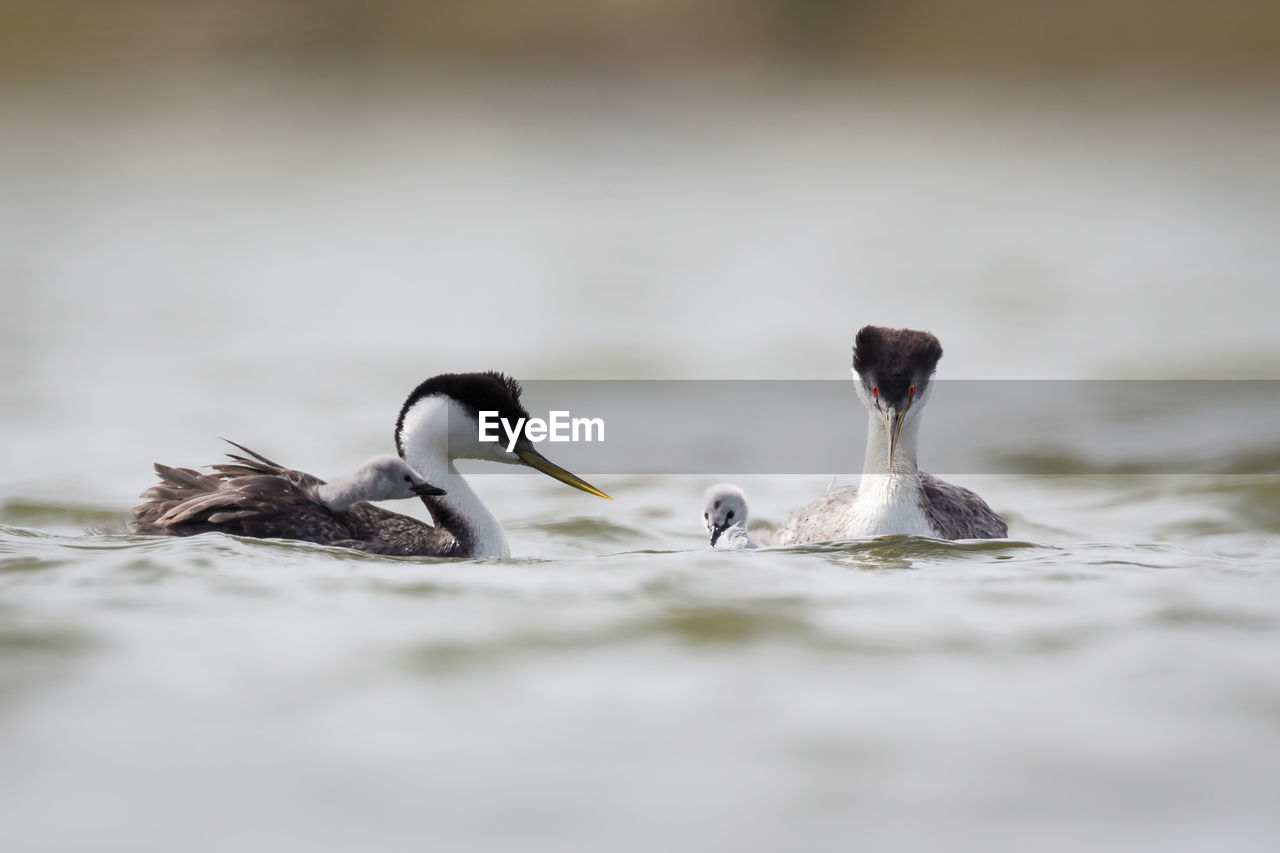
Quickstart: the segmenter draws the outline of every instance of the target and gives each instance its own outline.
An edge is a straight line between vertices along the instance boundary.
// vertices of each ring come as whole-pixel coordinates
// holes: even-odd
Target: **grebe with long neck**
[[[868,433],[862,478],[859,484],[832,490],[792,513],[775,534],[774,543],[782,545],[896,534],[905,534],[947,539],[1001,538],[1007,536],[1007,524],[975,493],[918,470],[917,458],[922,414],[932,389],[932,378],[943,349],[935,336],[927,332],[866,326],[856,335],[852,370],[856,393],[868,411]]]
[[[495,411],[510,423],[529,416],[520,401],[521,389],[517,381],[497,372],[439,375],[422,382],[405,400],[395,427],[395,444],[401,458],[374,462],[395,474],[413,471],[422,484],[409,492],[422,498],[435,525],[364,502],[369,483],[359,477],[352,484],[327,487],[317,477],[284,468],[242,447],[249,457],[233,456],[236,465],[213,465],[217,475],[156,465],[162,483],[143,494],[151,500],[134,508],[131,532],[186,535],[214,530],[253,537],[297,539],[397,556],[470,557],[508,557],[509,547],[501,525],[454,466],[456,459],[467,458],[526,465],[598,497],[611,498],[575,475],[549,461],[522,435],[510,452],[500,443],[479,441],[478,412]],[[329,504],[348,504],[340,513]]]
[[[442,374],[423,381],[405,400],[395,427],[396,449],[410,466],[447,491],[446,495],[422,498],[435,522],[432,545],[438,555],[460,557],[508,557],[510,552],[505,533],[496,518],[454,466],[456,459],[474,459],[529,466],[564,483],[601,498],[612,500],[608,495],[543,456],[523,433],[510,451],[500,442],[479,441],[479,412],[495,412],[510,424],[530,417],[520,400],[522,387],[512,378],[493,371],[482,373]]]

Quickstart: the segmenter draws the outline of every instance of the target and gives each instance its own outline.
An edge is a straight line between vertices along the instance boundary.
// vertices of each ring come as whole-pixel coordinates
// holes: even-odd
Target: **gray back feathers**
[[[981,497],[969,489],[946,482],[930,474],[920,472],[920,483],[924,512],[930,523],[941,538],[953,540],[968,539],[1005,538],[1008,533],[1006,524]]]
[[[849,521],[849,513],[857,492],[857,486],[847,485],[830,488],[808,504],[795,510],[782,524],[775,533],[775,543],[782,545],[789,545],[810,542],[824,542],[845,539]]]

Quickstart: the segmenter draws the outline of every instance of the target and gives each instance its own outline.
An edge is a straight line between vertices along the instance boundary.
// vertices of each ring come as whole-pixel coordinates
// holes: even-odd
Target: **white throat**
[[[868,435],[864,462],[863,475],[884,475],[914,478],[918,475],[917,463],[919,430],[922,412],[913,407],[902,424],[891,472],[888,466],[890,439],[883,415],[875,410],[868,412]]]
[[[889,437],[882,414],[876,409],[869,410],[867,443],[863,472],[853,504],[846,535],[850,538],[859,538],[895,533],[926,536],[936,536],[921,506],[920,482],[917,461],[918,438],[922,412],[917,407],[902,424],[892,470],[888,467]]]
[[[406,414],[400,431],[404,460],[428,482],[445,490],[448,494],[428,499],[428,506],[437,525],[442,525],[461,541],[470,541],[474,557],[510,557],[509,545],[500,523],[457,470],[450,449],[467,447],[476,442],[477,426],[466,410],[450,398],[433,396],[420,400]],[[460,523],[466,530],[455,529]]]
[[[316,497],[330,509],[336,512],[344,512],[357,502],[368,500],[366,484],[354,481],[351,475],[333,484],[322,484],[316,488]]]

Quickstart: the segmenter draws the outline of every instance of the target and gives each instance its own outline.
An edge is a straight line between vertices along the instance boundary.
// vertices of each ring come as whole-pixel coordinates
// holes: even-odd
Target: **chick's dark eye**
[[[727,520],[731,520],[734,518],[735,512],[731,510],[727,513],[726,519],[727,517]]]
[[[403,479],[407,482],[412,483],[412,479],[409,475],[405,475]]]
[[[704,512],[704,519],[708,519],[709,518],[709,514]]]

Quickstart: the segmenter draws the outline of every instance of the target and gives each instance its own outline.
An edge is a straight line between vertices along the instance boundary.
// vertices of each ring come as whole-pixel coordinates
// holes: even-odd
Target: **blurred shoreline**
[[[1128,2],[1027,3],[1016,0],[859,0],[850,3],[833,0],[685,0],[553,0],[536,4],[468,4],[454,0],[350,2],[346,1],[132,0],[107,4],[88,0],[0,1],[0,84],[137,72],[162,74],[221,67],[263,68],[297,66],[378,74],[413,69],[450,69],[461,76],[476,72],[610,75],[682,79],[710,76],[753,76],[766,72],[822,76],[970,74],[984,76],[1126,74],[1221,78],[1273,78],[1280,69],[1280,6],[1255,0],[1224,0],[1211,4],[1186,0],[1132,0]]]

